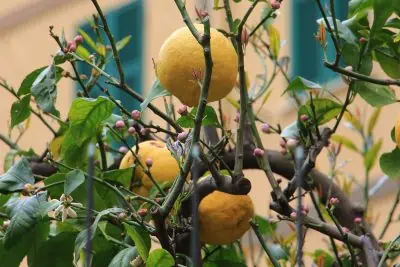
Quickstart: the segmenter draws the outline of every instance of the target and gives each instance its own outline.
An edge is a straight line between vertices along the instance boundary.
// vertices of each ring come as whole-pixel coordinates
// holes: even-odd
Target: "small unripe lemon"
[[[194,106],[198,105],[201,89],[198,80],[202,81],[202,76],[205,72],[205,62],[203,50],[201,46],[193,36],[186,26],[173,32],[161,47],[156,65],[156,74],[161,84],[184,104],[190,106]],[[221,33],[215,29],[211,27],[211,52],[213,63],[211,82],[208,95],[208,101],[211,102],[219,100],[225,97],[233,88],[236,82],[238,65],[236,52],[230,40]],[[203,25],[199,24],[194,25],[201,34],[204,30]]]
[[[151,159],[151,165],[150,172],[153,178],[160,184],[169,181],[173,181],[179,173],[179,167],[177,161],[173,157],[164,142],[152,140],[150,141],[146,141],[139,144],[139,150],[136,154],[144,168],[148,168],[148,163]],[[133,188],[133,192],[143,196],[148,196],[149,190],[153,187],[153,183],[139,164],[136,165],[134,180],[141,182],[141,186]],[[123,158],[120,164],[120,169],[129,168],[135,161],[135,157],[130,150]],[[132,151],[136,153],[136,147],[132,147]]]
[[[254,215],[254,208],[251,198],[247,195],[233,195],[219,191],[215,191],[208,195],[200,202],[199,209],[200,231],[200,240],[208,244],[219,245],[230,244],[240,238],[249,230],[250,226],[249,222]]]

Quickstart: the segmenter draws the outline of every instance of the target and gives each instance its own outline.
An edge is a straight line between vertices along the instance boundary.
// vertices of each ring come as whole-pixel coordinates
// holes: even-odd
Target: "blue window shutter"
[[[292,0],[292,14],[293,14],[291,23],[292,35],[292,62],[291,75],[292,77],[301,76],[307,79],[323,84],[337,77],[337,74],[328,69],[323,66],[323,51],[319,43],[315,40],[314,35],[317,31],[318,27],[317,20],[322,17],[315,0]],[[337,19],[342,20],[346,19],[348,10],[348,1],[339,0],[335,0],[335,8]],[[334,47],[328,32],[327,34],[328,48],[327,54],[329,60],[333,60],[335,53]],[[321,1],[323,7],[329,7],[329,1],[325,0]]]
[[[109,12],[105,14],[112,34],[115,40],[118,41],[129,35],[132,36],[129,43],[120,52],[120,56],[125,75],[126,83],[134,90],[141,93],[143,84],[142,80],[143,70],[142,58],[143,50],[143,0],[134,0],[123,6]],[[122,105],[129,110],[138,109],[140,104],[130,96],[118,89],[104,83],[105,79],[101,77],[100,81],[105,87],[109,88],[110,93],[116,98],[120,100]],[[106,71],[118,79],[119,76],[115,62],[111,60],[106,67]],[[95,40],[95,35],[89,23],[85,23],[79,26]],[[91,69],[87,64],[81,63],[78,66],[80,73],[86,74],[89,78]],[[91,97],[95,97],[101,94],[100,90],[94,86],[91,93]],[[104,43],[107,39],[107,38],[104,32],[101,31]],[[79,90],[79,85],[76,86]]]

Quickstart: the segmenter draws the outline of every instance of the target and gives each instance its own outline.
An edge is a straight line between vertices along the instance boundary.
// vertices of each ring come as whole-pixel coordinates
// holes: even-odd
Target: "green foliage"
[[[8,193],[18,191],[23,189],[25,184],[34,184],[34,178],[28,161],[26,158],[22,158],[18,163],[13,166],[4,174],[0,176],[0,193]]]
[[[141,108],[142,112],[143,111],[147,108],[148,104],[154,100],[154,99],[165,96],[170,96],[171,94],[161,85],[159,80],[157,79],[153,81],[153,82],[149,92],[145,100],[140,104]]]
[[[295,77],[297,78],[293,79],[286,89],[283,93],[283,94],[287,92],[302,91],[310,89],[322,89],[321,85],[318,84],[301,77]]]
[[[150,253],[149,258],[146,265],[148,267],[156,267],[161,266],[170,267],[174,266],[175,262],[174,259],[171,254],[167,251],[163,249],[156,249]]]
[[[307,115],[310,120],[311,120],[313,124],[321,125],[326,123],[337,116],[340,112],[342,107],[340,104],[333,101],[329,99],[313,99],[315,100],[310,100],[305,104],[300,107],[298,114],[299,119],[301,115]]]
[[[149,234],[143,229],[134,225],[129,225],[131,224],[123,223],[125,229],[126,229],[127,233],[132,240],[133,240],[139,254],[146,262],[149,257],[149,253],[151,246],[151,242]]]
[[[221,126],[218,120],[218,117],[213,107],[209,106],[206,106],[206,107],[203,118],[202,123],[203,126],[208,126],[221,127]],[[187,115],[183,115],[179,118],[176,121],[178,125],[184,128],[193,128],[195,124],[195,119],[197,111],[197,107],[194,107]]]
[[[130,262],[139,256],[136,248],[134,247],[130,247],[122,250],[113,258],[108,267],[114,267],[129,266]]]
[[[30,106],[30,98],[31,98],[30,94],[28,94],[17,101],[13,103],[12,107],[11,108],[11,127],[13,127],[19,124],[25,120],[29,117],[31,113]]]
[[[386,105],[391,104],[396,102],[396,98],[395,94],[388,86],[378,85],[366,82],[360,81],[356,81],[354,87],[354,91],[358,93],[366,102],[375,107],[380,107]]]
[[[212,253],[210,252],[210,254],[205,256],[206,259],[203,266],[208,267],[226,266],[245,267],[246,265],[242,256],[235,245],[233,243],[232,245],[220,246],[221,247],[209,246],[208,249],[210,251],[215,251],[211,254]]]
[[[395,149],[388,153],[384,153],[380,158],[380,166],[383,172],[391,178],[396,178],[400,177],[400,170],[399,166],[400,154],[400,150],[396,147]]]
[[[85,177],[82,171],[78,170],[74,170],[70,172],[65,176],[64,190],[64,194],[68,196],[69,195],[76,189],[85,181]]]

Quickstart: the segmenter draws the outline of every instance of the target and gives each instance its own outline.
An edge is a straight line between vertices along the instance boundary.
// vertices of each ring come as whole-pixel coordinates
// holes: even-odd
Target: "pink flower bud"
[[[297,217],[297,213],[293,211],[290,215],[291,220],[292,219],[296,219]]]
[[[133,110],[131,114],[132,119],[136,120],[140,120],[141,112],[137,110]]]
[[[306,205],[302,207],[302,210],[307,213],[305,214],[308,214],[309,210],[308,205],[307,207]]]
[[[358,217],[354,218],[354,223],[359,224],[361,224],[362,220],[362,218],[361,217]]]
[[[290,139],[287,140],[286,144],[289,149],[292,149],[296,147],[298,143],[299,142],[295,139],[290,138]]]
[[[274,9],[279,9],[281,4],[279,1],[276,0],[271,3],[271,7]]]
[[[81,35],[76,35],[78,36],[75,36],[74,40],[77,45],[78,45],[82,44],[84,39]]]
[[[339,199],[335,197],[332,197],[329,201],[332,206],[334,206],[340,203]]]
[[[137,214],[142,217],[145,217],[148,213],[148,209],[144,208],[142,208],[138,210]]]
[[[361,37],[359,40],[360,43],[362,44],[367,42],[368,41],[365,37]]]
[[[310,118],[305,114],[303,114],[300,116],[300,120],[303,121],[303,122],[308,120]]]
[[[263,123],[261,126],[261,130],[262,132],[267,134],[271,132],[270,127],[271,126],[267,123]]]
[[[140,134],[144,136],[149,134],[150,132],[151,131],[147,128],[141,128],[140,130]]]
[[[256,157],[263,157],[264,155],[264,150],[259,148],[255,148],[253,151],[253,155]]]
[[[346,227],[342,227],[342,231],[345,233],[347,233],[351,231]]]
[[[123,146],[122,146],[119,148],[119,152],[123,154],[126,154],[129,150],[127,147]]]
[[[153,162],[151,158],[147,158],[145,164],[146,162],[146,165],[149,169],[153,164]]]
[[[186,132],[182,132],[178,134],[177,139],[182,142],[186,140],[184,139],[186,139],[188,134]]]
[[[117,122],[116,120],[115,127],[115,128],[119,129],[123,129],[125,126],[125,122],[122,120],[118,120]]]
[[[97,166],[101,165],[100,164],[100,159],[99,161],[98,159],[94,161],[94,164]]]
[[[305,216],[307,215],[307,212],[305,210],[301,210],[301,214]]]
[[[177,111],[178,113],[179,114],[183,116],[187,115],[188,112],[187,107],[186,105],[183,105],[179,107]]]
[[[76,44],[74,43],[70,46],[69,47],[68,52],[75,52],[76,50]]]
[[[128,129],[128,133],[132,135],[136,134],[136,129],[133,127],[129,127]]]

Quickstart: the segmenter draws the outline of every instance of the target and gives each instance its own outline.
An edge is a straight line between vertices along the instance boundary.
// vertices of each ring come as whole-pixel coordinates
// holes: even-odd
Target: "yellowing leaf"
[[[240,107],[239,103],[232,98],[228,96],[227,98],[226,96],[226,100],[233,106],[237,109],[240,109]]]
[[[275,59],[277,59],[279,55],[280,47],[280,36],[279,32],[273,25],[269,25],[268,28],[268,33],[270,41],[270,44],[272,56]]]
[[[363,128],[359,120],[354,116],[350,113],[346,111],[344,114],[344,118],[350,123],[351,123],[353,127],[360,131],[362,131]]]
[[[376,124],[380,114],[381,110],[381,108],[376,108],[369,119],[368,126],[368,133],[370,136]]]
[[[49,147],[50,152],[52,153],[53,157],[55,160],[59,159],[61,152],[61,147],[63,143],[64,139],[64,136],[61,136],[54,138],[50,144]]]
[[[349,139],[346,137],[339,135],[336,134],[331,137],[331,140],[337,143],[341,144],[347,148],[353,151],[358,152],[359,152],[359,150],[355,144]]]

